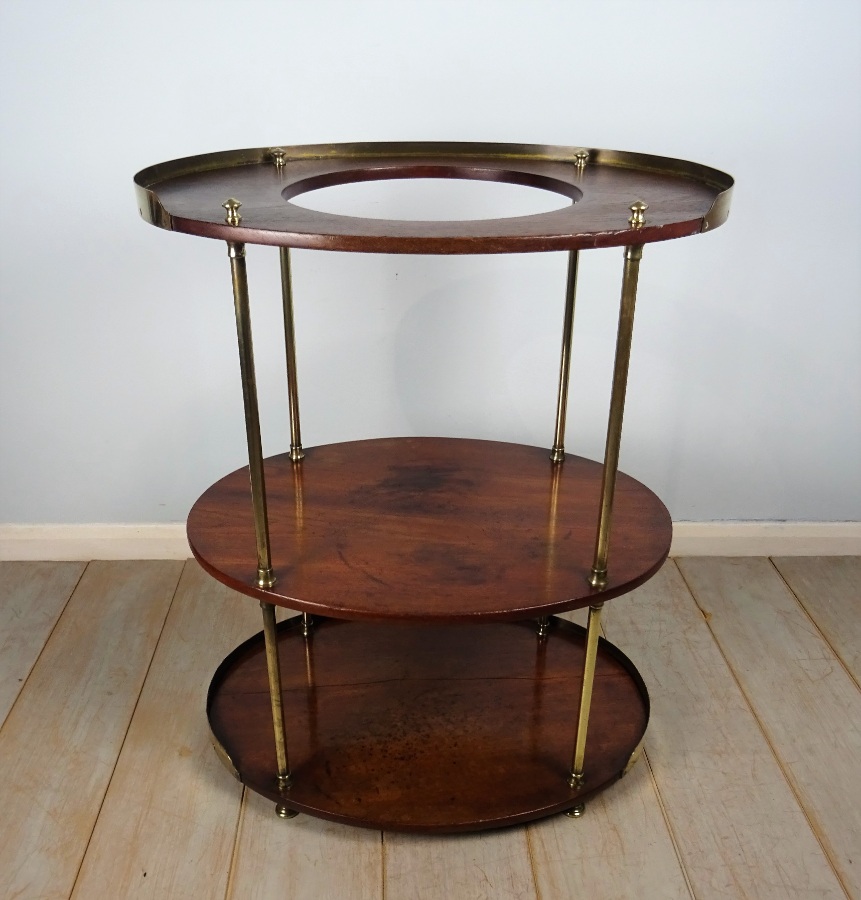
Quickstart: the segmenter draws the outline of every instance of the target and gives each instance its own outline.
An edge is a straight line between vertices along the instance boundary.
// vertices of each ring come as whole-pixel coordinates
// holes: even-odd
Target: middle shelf
[[[247,468],[239,469],[212,485],[195,504],[188,519],[188,540],[198,561],[215,578],[247,595],[303,612],[347,619],[464,621],[525,619],[581,607],[623,594],[649,579],[669,553],[672,531],[670,514],[654,492],[620,471],[615,494],[608,583],[600,590],[587,584],[594,549],[602,472],[601,464],[568,454],[563,464],[551,464],[546,448],[479,440],[416,437],[367,440],[307,448],[305,460],[294,464],[285,453],[264,461],[273,564],[278,583],[269,591],[255,586],[255,537]]]

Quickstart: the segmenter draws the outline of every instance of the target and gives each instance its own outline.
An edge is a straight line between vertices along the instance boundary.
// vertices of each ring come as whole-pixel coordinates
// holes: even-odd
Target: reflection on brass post
[[[586,647],[576,739],[569,785],[573,788],[580,788],[584,782],[584,759],[596,663],[602,603],[590,607],[588,621]]]
[[[309,755],[313,758],[319,749],[318,718],[317,699],[314,672],[313,641],[304,641],[306,672],[306,694],[308,729]]]
[[[281,246],[280,253],[283,308],[289,409],[291,438],[290,457],[293,462],[297,462],[305,456],[302,446],[299,412],[294,320],[291,271],[289,248]]]
[[[541,723],[544,717],[544,698],[547,687],[545,679],[548,644],[548,640],[537,640],[536,645],[536,650],[533,683],[533,697],[529,727],[531,757],[538,760],[543,751],[542,743],[545,736]]]
[[[304,510],[303,487],[303,465],[301,460],[294,460],[295,464],[291,468],[294,487],[295,513],[296,559],[302,559],[304,555]],[[313,617],[306,613],[302,613],[302,629],[303,637],[310,638],[313,623]]]
[[[304,506],[303,483],[303,469],[302,465],[295,465],[291,467],[291,472],[293,477],[295,508],[296,528],[297,534],[301,539],[304,534]]]
[[[588,580],[593,587],[603,587],[607,581],[609,538],[622,428],[633,328],[639,265],[642,255],[643,245],[633,245],[625,248],[622,289],[615,361],[602,481],[600,510],[593,567]]]
[[[255,374],[244,243],[227,242],[230,261],[235,307],[242,384],[245,413],[252,501],[257,549],[257,587],[272,588],[276,581],[271,564],[265,482]]]
[[[275,740],[278,786],[282,789],[289,789],[291,781],[287,751],[286,735],[283,715],[281,681],[275,610],[274,605],[261,601],[264,625],[264,637],[272,716]]]
[[[550,457],[554,463],[563,462],[565,457],[564,444],[572,341],[574,309],[579,259],[579,252],[573,249],[569,254],[569,260],[564,318],[558,393],[555,435]]]
[[[548,514],[547,544],[544,599],[546,604],[553,601],[552,581],[555,561],[557,512],[560,480],[562,469],[558,466],[552,466],[550,472],[550,500]],[[539,639],[544,639],[549,635],[550,625],[550,616],[538,617],[537,624],[537,632]]]

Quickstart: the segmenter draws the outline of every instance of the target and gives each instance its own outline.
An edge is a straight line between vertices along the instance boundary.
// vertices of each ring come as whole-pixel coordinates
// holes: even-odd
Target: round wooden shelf
[[[615,646],[600,640],[586,753],[587,781],[579,791],[568,786],[583,666],[585,630],[564,620],[552,619],[549,637],[538,639],[533,623],[490,623],[468,626],[349,622],[323,619],[315,624],[309,639],[303,639],[300,616],[279,625],[282,692],[293,785],[283,793],[277,789],[271,715],[262,634],[244,643],[228,656],[215,673],[208,700],[209,722],[220,754],[244,784],[278,803],[317,816],[349,824],[402,831],[453,832],[485,829],[524,822],[568,809],[621,776],[641,742],[650,715],[647,691],[630,661]]]
[[[299,464],[282,455],[265,460],[273,566],[278,581],[271,590],[257,588],[255,538],[246,467],[214,483],[195,504],[188,518],[188,537],[194,555],[211,575],[244,594],[304,612],[346,619],[468,621],[526,619],[598,603],[631,590],[653,575],[668,555],[672,534],[670,514],[654,493],[631,477],[619,473],[615,496],[608,584],[602,589],[592,588],[587,581],[593,558],[602,471],[601,464],[570,455],[559,466],[551,463],[545,448],[476,440],[436,438],[389,438],[312,447]]]
[[[313,145],[228,151],[166,162],[143,170],[135,176],[140,214],[149,222],[165,229],[229,241],[342,251],[437,254],[532,252],[639,244],[687,236],[718,227],[727,217],[733,180],[728,174],[696,163],[649,155],[599,149],[517,144],[416,142]],[[534,215],[466,221],[406,221],[345,216],[311,210],[290,202],[297,195],[320,188],[353,182],[403,178],[447,178],[508,182],[550,191],[571,200],[564,208]],[[229,197],[241,201],[241,222],[227,224],[222,206]],[[632,227],[630,206],[638,200],[649,205],[644,226]],[[586,154],[585,166],[577,165],[578,154]]]

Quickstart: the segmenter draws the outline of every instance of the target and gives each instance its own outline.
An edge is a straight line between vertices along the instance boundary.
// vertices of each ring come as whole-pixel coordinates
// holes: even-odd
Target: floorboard
[[[588,802],[584,817],[575,824],[586,826],[571,828],[572,820],[563,815],[529,825],[529,839],[537,887],[541,898],[567,898],[585,893],[622,899],[655,896],[670,898],[691,898],[692,894],[661,807],[650,766],[643,754],[630,773],[610,791],[599,795]],[[588,626],[588,609],[580,609],[560,616],[583,627]],[[572,721],[572,745],[575,725]]]
[[[528,835],[538,893],[541,900],[561,900],[565,898],[588,897],[640,900],[645,897],[660,897],[669,900],[687,900],[692,897],[659,804],[648,764],[641,758],[627,776],[610,790],[588,801],[582,819],[572,819],[565,816],[554,816],[528,826]]]
[[[14,898],[68,898],[84,855],[182,569],[182,562],[91,562],[63,612],[0,733],[0,758],[5,773],[0,785],[0,807],[5,825],[15,838],[0,841],[0,896]],[[125,852],[120,844],[113,852]]]
[[[680,568],[774,750],[817,835],[849,894],[861,897],[861,778],[861,692],[767,559],[698,559],[680,560]]]
[[[645,744],[659,791],[694,894],[697,899],[750,897],[779,900],[844,897],[844,893],[712,636],[675,566],[670,561],[656,577],[632,594],[607,603],[603,620],[609,640],[624,649],[642,673],[652,698],[652,714]]]
[[[785,581],[854,679],[861,686],[861,557],[845,557],[788,557],[774,558],[773,562]]]
[[[670,564],[635,594],[608,602],[603,619],[607,637],[623,649],[641,670],[653,702],[645,755],[622,781],[589,802],[583,819],[560,816],[517,828],[458,836],[406,835],[340,826],[303,815],[287,821],[276,818],[272,803],[242,788],[221,765],[209,744],[205,713],[206,687],[223,655],[260,627],[259,607],[218,585],[191,562],[45,563],[0,564],[0,714],[0,764],[5,772],[0,792],[0,898],[158,898],[422,900],[620,898],[855,898],[859,900],[861,693],[857,685],[861,637],[861,558],[686,559]]]
[[[208,685],[215,667],[232,648],[259,629],[255,607],[205,574],[194,561],[187,562],[89,846],[72,896],[78,900],[133,897],[169,898],[177,900],[224,897],[238,823],[242,786],[224,768],[213,751],[204,712]]]
[[[385,833],[385,900],[518,900],[534,900],[538,897],[530,861],[525,828],[517,827],[476,833],[456,835],[421,835]]]
[[[287,820],[276,817],[273,803],[247,790],[229,894],[231,900],[320,900],[324,898],[347,898],[351,900],[379,900],[382,896],[382,846],[380,832],[333,823],[303,815]]]
[[[8,562],[0,562],[0,727],[5,720],[43,647],[81,576],[87,564],[76,562]]]

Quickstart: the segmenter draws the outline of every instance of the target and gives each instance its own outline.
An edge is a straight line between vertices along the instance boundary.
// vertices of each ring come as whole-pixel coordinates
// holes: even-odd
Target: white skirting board
[[[190,556],[183,523],[145,523],[141,524],[80,524],[0,525],[0,560],[51,560],[184,559]],[[675,522],[672,556],[816,556],[861,555],[861,522]]]
[[[186,537],[185,523],[111,524],[50,524],[0,525],[0,560],[42,560],[61,561],[141,559],[185,559],[191,555]]]

